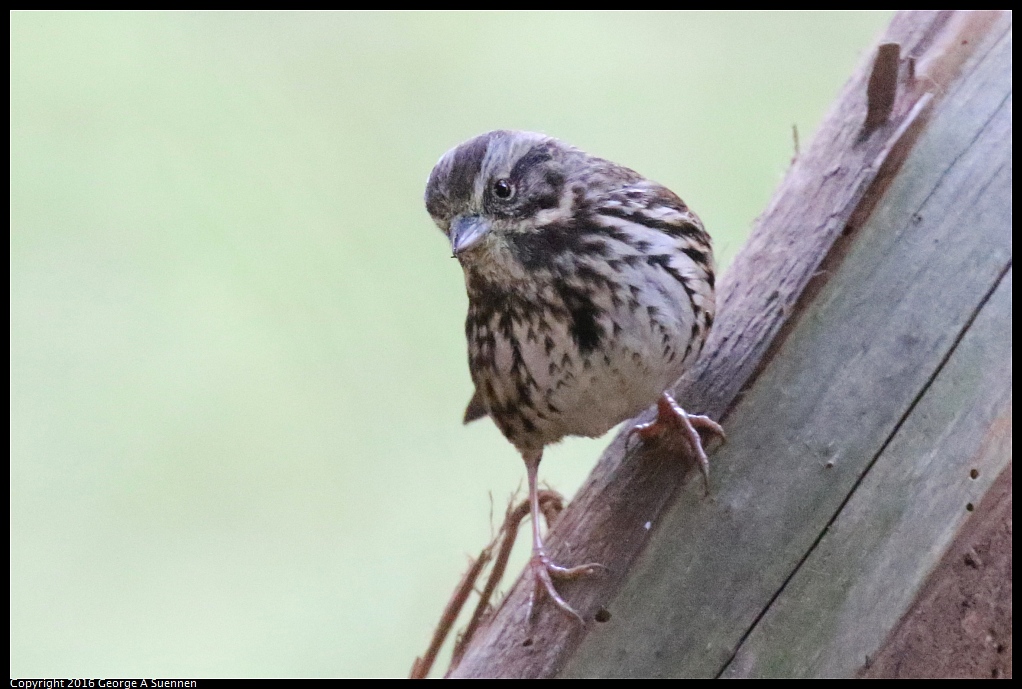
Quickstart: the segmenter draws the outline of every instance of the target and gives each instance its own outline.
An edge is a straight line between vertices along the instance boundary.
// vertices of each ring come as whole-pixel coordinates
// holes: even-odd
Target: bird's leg
[[[687,414],[666,390],[657,401],[657,416],[653,421],[635,426],[627,433],[626,442],[634,435],[638,435],[643,441],[662,436],[672,426],[680,429],[690,447],[703,475],[707,493],[709,492],[709,462],[697,429],[703,429],[725,440],[726,438],[722,427],[707,416]]]
[[[560,595],[554,586],[553,579],[573,579],[607,569],[602,564],[593,563],[572,567],[565,567],[555,564],[546,553],[540,530],[540,512],[537,482],[539,462],[542,456],[542,451],[523,453],[527,471],[533,541],[532,556],[528,564],[534,578],[534,587],[529,600],[529,618],[532,619],[535,603],[541,591],[545,591],[557,607],[565,613],[576,618],[580,623],[585,624],[582,618]]]

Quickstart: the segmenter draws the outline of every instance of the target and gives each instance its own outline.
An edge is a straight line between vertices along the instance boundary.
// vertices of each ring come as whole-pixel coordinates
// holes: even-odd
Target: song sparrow
[[[526,464],[533,526],[533,554],[529,565],[535,577],[533,600],[542,587],[562,611],[578,616],[557,592],[551,578],[571,578],[596,571],[597,563],[565,568],[552,562],[544,550],[538,519],[537,472],[544,446],[570,435],[596,437],[657,401],[657,420],[631,429],[643,439],[657,436],[672,427],[683,433],[706,478],[708,463],[696,427],[723,435],[719,426],[707,417],[686,414],[666,391],[700,353],[714,317],[714,272],[710,239],[697,216],[671,191],[629,169],[585,153],[558,140],[536,133],[498,130],[475,137],[443,155],[429,177],[425,195],[426,210],[446,236],[464,271],[469,302],[466,330],[470,371],[477,391],[465,414],[466,422],[488,413],[507,439],[520,451]]]

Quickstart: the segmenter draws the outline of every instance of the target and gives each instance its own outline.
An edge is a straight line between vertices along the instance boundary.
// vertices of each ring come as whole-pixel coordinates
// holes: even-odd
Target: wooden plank
[[[754,511],[745,515],[729,504],[736,491],[754,496],[765,491],[755,484],[743,484],[751,476],[731,470],[737,460],[735,437],[747,433],[746,424],[764,424],[764,420],[734,407],[744,388],[775,367],[772,361],[793,322],[802,322],[805,306],[829,279],[832,248],[852,239],[900,167],[926,121],[928,104],[941,101],[986,36],[1003,34],[1010,25],[1010,14],[924,12],[899,14],[881,41],[899,43],[904,54],[895,102],[887,121],[862,138],[871,55],[848,83],[808,149],[793,166],[747,243],[719,285],[720,309],[704,358],[674,392],[688,409],[724,419],[733,441],[713,458],[714,500],[703,501],[701,487],[682,491],[668,518],[661,520],[687,473],[672,448],[643,444],[626,453],[621,437],[615,440],[547,540],[553,558],[564,563],[599,561],[610,567],[609,576],[561,585],[562,593],[589,621],[584,628],[549,606],[540,606],[535,621],[525,619],[530,582],[518,581],[488,623],[470,643],[454,676],[551,676],[564,667],[586,635],[605,639],[614,628],[641,636],[646,630],[620,624],[617,614],[606,625],[591,621],[629,580],[633,564],[659,529],[657,549],[679,537],[674,529],[709,528],[692,542],[702,543],[710,554],[721,552],[712,528],[718,520],[759,519]],[[737,640],[724,643],[713,671],[719,671]],[[646,664],[633,674],[658,673]],[[698,559],[706,555],[695,548],[686,555]],[[766,481],[785,477],[775,468]],[[708,585],[712,590],[720,585],[711,575]]]
[[[977,506],[907,613],[859,675],[868,678],[1012,678],[1012,465],[1010,461]],[[998,434],[1011,433],[1010,423],[998,429]]]
[[[878,651],[887,634],[897,624],[971,512],[1011,458],[1012,344],[1004,325],[1012,321],[1011,275],[1009,271],[945,364],[821,540],[741,646],[724,676],[828,677],[853,675]]]
[[[616,600],[606,606],[612,619],[584,639],[564,673],[569,676],[715,676],[727,665],[740,641],[796,569],[937,372],[1011,262],[1011,43],[1009,30],[994,37],[966,68],[967,75],[935,110],[929,126],[839,266],[728,419],[729,442],[713,458],[715,492],[711,501],[701,500],[699,487],[685,491],[670,511]]]

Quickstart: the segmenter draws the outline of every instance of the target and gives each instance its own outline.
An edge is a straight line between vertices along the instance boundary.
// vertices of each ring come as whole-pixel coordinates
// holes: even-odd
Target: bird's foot
[[[672,429],[678,429],[685,439],[698,463],[704,479],[707,495],[709,491],[709,462],[698,430],[704,430],[724,441],[726,437],[721,426],[707,416],[701,415],[687,414],[668,392],[664,392],[657,403],[657,416],[652,421],[634,426],[626,435],[626,446],[636,434],[643,441],[661,437]]]
[[[580,614],[566,602],[556,589],[553,579],[571,580],[607,571],[607,567],[598,563],[590,563],[574,567],[565,567],[555,564],[543,549],[535,549],[528,565],[534,578],[534,588],[530,595],[528,617],[532,620],[535,607],[535,603],[541,593],[545,592],[559,609],[566,614],[575,618],[579,623],[584,625],[584,621]]]

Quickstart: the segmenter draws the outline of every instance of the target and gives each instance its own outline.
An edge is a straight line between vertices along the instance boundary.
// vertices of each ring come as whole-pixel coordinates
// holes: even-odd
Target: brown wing
[[[466,408],[463,419],[463,424],[468,424],[483,417],[487,416],[488,413],[484,405],[478,390],[475,391]]]

